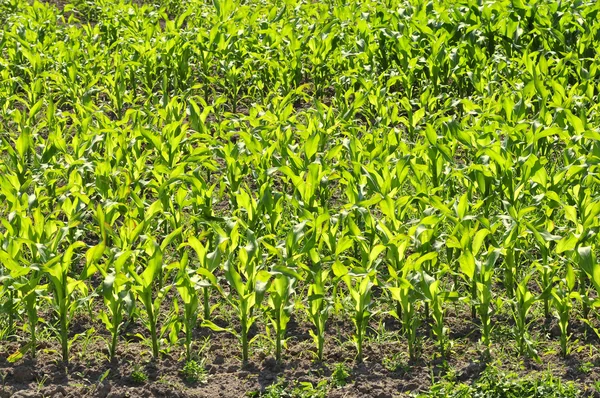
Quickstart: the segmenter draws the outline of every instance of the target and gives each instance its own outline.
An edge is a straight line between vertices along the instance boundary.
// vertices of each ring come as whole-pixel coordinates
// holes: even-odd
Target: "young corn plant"
[[[579,246],[575,257],[580,270],[579,286],[580,294],[583,304],[583,320],[589,327],[589,310],[592,304],[598,300],[591,300],[588,293],[589,285],[590,281],[597,294],[600,294],[600,265],[597,261],[594,252],[594,247],[590,246]]]
[[[325,337],[326,324],[332,309],[331,299],[327,296],[328,292],[328,287],[326,283],[329,275],[329,270],[322,269],[320,265],[315,265],[315,269],[310,271],[311,277],[311,282],[308,291],[308,305],[306,309],[310,320],[316,330],[309,330],[315,344],[316,350],[316,357],[319,362],[323,362],[323,352]]]
[[[369,276],[363,275],[355,275],[359,278],[353,287],[349,287],[351,296],[354,302],[354,307],[353,322],[355,326],[355,334],[353,338],[357,349],[357,362],[363,362],[363,344],[366,334],[369,320],[373,314],[371,310],[372,304],[372,288],[374,285]]]
[[[199,299],[196,287],[197,283],[196,278],[191,277],[188,270],[188,256],[186,251],[179,263],[179,272],[177,277],[176,286],[178,292],[183,302],[183,322],[182,322],[185,335],[185,339],[186,357],[188,362],[192,360],[192,353],[191,349],[192,343],[192,333],[197,323],[199,303]]]
[[[335,275],[345,283],[353,303],[352,320],[355,328],[353,338],[357,352],[356,359],[359,363],[363,361],[363,344],[366,334],[369,321],[373,314],[372,307],[372,290],[374,283],[375,271],[369,272],[361,268],[356,268],[349,271],[342,263],[335,263],[333,270]]]
[[[488,255],[486,261],[478,263],[476,275],[476,296],[474,304],[481,324],[481,342],[486,348],[485,354],[489,359],[490,355],[492,324],[492,320],[493,310],[492,306],[493,294],[492,284],[495,266],[495,264],[500,255],[500,250],[492,250]]]
[[[118,343],[118,339],[124,323],[125,314],[131,315],[135,304],[134,298],[131,289],[132,281],[128,276],[126,272],[127,267],[126,263],[132,260],[133,254],[130,250],[119,254],[106,263],[105,267],[98,268],[103,275],[102,296],[106,308],[99,313],[100,318],[109,331],[111,335],[110,343],[108,343],[109,355],[109,360],[114,363]]]
[[[518,210],[513,207],[509,207],[509,217],[511,220],[511,224],[504,238],[502,246],[504,250],[504,277],[503,284],[507,291],[508,298],[513,299],[516,294],[515,290],[519,280],[523,275],[524,267],[519,266],[524,252],[523,248],[527,247],[528,243],[525,236],[527,230],[522,221],[531,208],[527,208]]]
[[[197,274],[203,279],[200,283],[202,287],[203,317],[204,320],[210,320],[212,309],[210,305],[210,292],[211,286],[218,286],[214,273],[219,267],[221,263],[221,255],[228,244],[227,239],[221,239],[221,235],[219,235],[220,241],[212,252],[209,251],[210,241],[203,245],[198,238],[192,236],[188,238],[188,245],[196,252],[200,266],[197,269]]]
[[[529,290],[528,284],[532,276],[531,272],[524,277],[522,281],[517,284],[515,292],[515,297],[513,309],[513,316],[515,321],[515,325],[513,329],[513,333],[517,343],[517,350],[520,355],[530,355],[537,359],[537,355],[530,340],[528,329],[531,322],[527,319],[532,307],[540,298],[536,296]]]
[[[276,349],[275,354],[277,363],[281,363],[282,351],[282,344],[285,340],[285,334],[287,329],[287,325],[291,317],[294,307],[294,301],[293,297],[295,292],[294,286],[298,275],[294,272],[284,267],[280,267],[277,271],[272,271],[273,276],[268,291],[268,308],[267,313],[275,332],[275,337]]]
[[[476,302],[475,303],[481,324],[480,326],[481,334],[481,343],[485,348],[485,357],[489,358],[491,355],[490,351],[491,343],[491,334],[492,328],[491,317],[493,313],[491,304],[492,300],[491,279],[492,272],[488,272],[484,277],[484,282],[476,282],[477,293]]]
[[[39,271],[39,267],[35,265],[31,265],[27,267],[22,266],[11,258],[7,256],[6,252],[0,250],[0,258],[2,259],[3,265],[7,267],[10,272],[11,277],[16,279],[13,284],[19,302],[24,303],[25,311],[27,318],[27,325],[29,329],[30,340],[21,351],[29,350],[31,357],[36,359],[37,341],[37,329],[39,317],[38,314],[38,297],[41,293],[42,288],[39,283],[43,274]],[[60,260],[60,257],[56,257],[49,265]]]
[[[9,275],[0,275],[0,281],[2,284],[2,289],[0,293],[0,298],[3,302],[0,312],[5,316],[6,324],[0,334],[0,339],[5,338],[9,339],[14,333],[16,320],[18,316],[18,293],[14,287],[14,279]]]
[[[402,331],[407,340],[410,361],[417,360],[416,344],[417,340],[417,330],[420,324],[420,319],[417,313],[417,304],[421,297],[415,288],[415,284],[419,282],[419,275],[414,273],[409,274],[408,271],[402,271],[406,276],[396,276],[394,286],[388,286],[392,299],[397,302],[397,307],[401,308],[401,313],[393,312],[395,316],[401,318],[402,326]]]
[[[53,286],[53,297],[57,314],[59,318],[60,331],[59,338],[62,349],[62,359],[64,364],[68,364],[69,358],[69,340],[68,336],[69,328],[69,323],[74,309],[73,292],[80,289],[85,296],[87,292],[87,288],[82,280],[73,279],[69,276],[72,260],[75,250],[85,246],[85,243],[79,241],[70,245],[62,256],[55,257],[58,261],[52,261],[43,265],[40,270],[45,273]]]
[[[240,340],[243,365],[247,364],[249,357],[249,343],[248,332],[256,320],[255,311],[260,307],[271,278],[270,274],[265,268],[264,259],[259,246],[260,242],[255,237],[253,231],[247,230],[247,245],[237,251],[237,257],[231,252],[223,266],[225,277],[229,285],[229,290],[227,294],[220,290],[229,304],[234,308],[240,322],[240,332],[238,333],[233,330],[220,327],[209,320],[204,320],[202,325],[216,331],[226,331],[235,335]],[[232,238],[232,248],[237,247],[237,238]],[[236,236],[237,232],[237,225],[231,230],[231,235]]]
[[[444,314],[445,316],[444,302],[448,300],[449,293],[443,291],[440,285],[441,281],[429,275],[423,271],[421,271],[420,288],[426,302],[430,304],[432,322],[431,323],[433,333],[437,341],[439,352],[443,359],[444,357],[445,359],[448,342],[448,331],[444,324]]]
[[[396,308],[391,313],[399,322],[404,323],[407,319],[403,313],[405,309],[402,303],[402,299],[403,295],[408,293],[406,282],[408,273],[413,270],[411,261],[403,261],[404,254],[409,244],[409,239],[405,236],[396,237],[395,239],[388,239],[392,232],[379,225],[379,228],[385,231],[383,239],[385,240],[387,245],[386,258],[388,261],[388,272],[390,276],[388,289],[392,287],[395,289],[389,291],[396,296],[392,298],[396,301]]]
[[[164,290],[159,292],[154,299],[156,285],[160,276],[160,271],[163,265],[163,254],[158,244],[153,240],[149,240],[146,249],[148,258],[145,269],[139,274],[135,271],[133,264],[128,264],[128,272],[134,281],[132,289],[138,299],[142,304],[146,312],[146,319],[143,321],[150,334],[152,353],[153,358],[157,359],[159,355],[159,343],[157,329],[157,317],[160,306],[165,293]]]
[[[568,327],[569,329],[569,321],[574,300],[580,299],[579,293],[574,290],[576,285],[576,276],[571,264],[568,263],[564,279],[559,279],[551,292],[553,304],[560,331],[561,356],[566,357],[570,352],[568,344],[570,337]]]
[[[535,238],[536,243],[542,256],[542,263],[540,264],[541,284],[541,288],[544,292],[548,292],[551,290],[553,277],[558,271],[557,267],[552,267],[552,263],[550,261],[550,247],[551,241],[555,241],[560,239],[560,236],[553,235],[546,231],[539,228],[537,228],[527,221],[526,225]],[[543,298],[544,308],[544,314],[546,319],[550,319],[550,294],[544,294]]]

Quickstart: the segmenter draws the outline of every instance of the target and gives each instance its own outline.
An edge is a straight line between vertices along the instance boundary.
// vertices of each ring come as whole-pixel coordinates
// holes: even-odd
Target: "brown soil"
[[[403,338],[399,338],[397,321],[388,317],[374,318],[365,349],[365,361],[358,365],[354,360],[354,347],[351,343],[352,326],[349,319],[330,319],[323,364],[315,363],[313,355],[313,344],[308,325],[301,320],[291,320],[288,331],[288,347],[284,352],[284,362],[279,367],[271,355],[273,346],[263,337],[253,341],[251,362],[245,366],[240,364],[238,343],[232,335],[211,332],[203,328],[197,329],[195,341],[199,344],[209,337],[209,347],[200,355],[206,359],[206,368],[209,374],[206,384],[188,383],[180,372],[184,364],[182,347],[175,346],[162,354],[159,361],[151,360],[149,349],[134,334],[145,332],[136,324],[123,334],[115,363],[108,363],[104,327],[101,323],[79,316],[72,326],[73,334],[82,332],[93,327],[96,331],[92,340],[77,339],[71,350],[71,360],[66,369],[60,360],[60,348],[54,339],[39,342],[37,360],[31,360],[27,354],[15,363],[8,363],[7,357],[21,346],[16,342],[3,342],[0,346],[0,397],[111,397],[242,397],[252,393],[257,394],[282,378],[289,383],[310,382],[314,385],[323,380],[330,380],[334,365],[343,362],[350,371],[349,383],[341,388],[330,388],[327,397],[403,397],[411,393],[426,392],[433,382],[451,374],[458,381],[468,383],[476,380],[486,366],[481,356],[478,326],[469,321],[468,311],[457,313],[450,307],[446,317],[453,345],[445,363],[438,357],[435,342],[428,337],[428,328],[422,328],[421,360],[414,363],[406,361],[407,347]],[[588,341],[572,341],[573,354],[564,359],[560,357],[555,322],[539,322],[532,323],[532,333],[538,342],[542,363],[517,359],[513,341],[501,342],[501,329],[511,326],[507,323],[501,327],[492,350],[494,366],[524,375],[548,371],[564,381],[573,380],[584,391],[599,380],[600,358],[596,351],[590,352],[593,346],[598,346],[598,339],[588,334]],[[147,373],[148,381],[137,384],[130,375],[136,368]],[[257,323],[253,331],[264,337],[264,324]],[[585,327],[576,323],[572,329],[580,337]],[[591,365],[592,370],[583,370]]]

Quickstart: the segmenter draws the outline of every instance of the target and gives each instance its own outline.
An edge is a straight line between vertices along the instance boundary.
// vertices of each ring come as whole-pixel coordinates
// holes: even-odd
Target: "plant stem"
[[[403,330],[404,330],[404,324],[402,314],[402,307],[400,302],[398,301],[396,304],[396,313],[398,317],[398,319],[401,325],[400,325]]]
[[[361,322],[357,322],[357,360],[359,363],[363,361],[362,346],[363,333],[362,332],[362,316],[361,318]]]
[[[192,329],[192,325],[188,324],[186,328],[186,356],[188,361],[192,360],[191,359],[191,350],[192,334],[191,336]]]
[[[508,250],[505,263],[505,287],[507,291],[508,298],[512,299],[514,296],[514,283],[513,270],[512,272],[514,261],[514,254],[513,250]]]
[[[36,347],[37,343],[36,339],[36,335],[35,326],[36,328],[35,322],[31,319],[30,319],[31,339],[31,355],[34,360],[36,357]]]
[[[208,287],[204,287],[203,290],[203,297],[204,303],[203,301],[204,313],[204,319],[209,321],[210,317],[210,311],[209,296],[209,292]]]
[[[474,277],[472,285],[472,297],[473,303],[475,303],[477,298],[477,284]],[[472,313],[471,315],[473,320],[475,320],[477,317],[476,305],[474,304],[472,304],[471,309]]]
[[[118,327],[114,327],[114,328],[112,332],[112,340],[110,350],[110,361],[113,362],[115,358],[116,349],[118,338]]]
[[[9,300],[8,304],[9,308],[9,313],[8,336],[9,336],[13,334],[14,326],[14,312],[15,308],[14,301],[14,291],[10,290],[9,296]]]
[[[146,300],[146,307],[148,315],[148,319],[152,344],[152,348],[153,356],[156,360],[159,355],[159,349],[157,336],[156,329],[156,325],[154,313],[150,296]]]
[[[320,331],[318,332],[319,334],[317,344],[318,344],[317,351],[317,355],[319,362],[322,362],[323,358],[324,335],[324,331]]]
[[[247,334],[246,317],[244,316],[241,323],[242,328],[241,332],[242,348],[242,361],[245,365],[248,361],[248,343]]]
[[[59,306],[60,314],[61,339],[62,349],[62,356],[64,364],[68,364],[68,333],[67,316],[67,312],[66,299],[63,299]]]
[[[279,365],[281,362],[281,328],[278,321],[278,323],[276,333],[276,360]]]

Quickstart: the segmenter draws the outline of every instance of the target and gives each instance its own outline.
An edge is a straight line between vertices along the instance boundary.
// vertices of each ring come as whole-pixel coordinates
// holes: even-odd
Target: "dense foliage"
[[[493,357],[493,331],[500,308],[509,313],[515,348],[522,356],[538,357],[529,332],[531,321],[558,318],[562,354],[568,355],[574,337],[569,323],[583,321],[591,332],[598,324],[600,277],[598,226],[600,210],[600,70],[600,3],[593,1],[455,1],[389,0],[385,1],[225,0],[137,4],[78,0],[59,6],[22,0],[0,0],[0,294],[2,339],[21,339],[24,355],[35,356],[37,331],[51,327],[62,345],[62,360],[69,361],[69,327],[75,313],[85,307],[106,325],[110,356],[114,358],[126,322],[143,324],[154,358],[167,345],[182,344],[191,360],[196,327],[230,332],[239,338],[242,361],[251,358],[250,329],[258,323],[268,329],[278,361],[284,359],[287,322],[301,315],[311,325],[316,359],[322,359],[330,316],[341,313],[352,322],[358,361],[362,360],[364,340],[374,313],[386,311],[399,320],[411,359],[421,355],[415,344],[428,329],[442,357],[452,343],[445,316],[450,306],[466,306],[465,320],[476,320],[483,346]],[[232,310],[237,321],[224,325],[220,313]]]

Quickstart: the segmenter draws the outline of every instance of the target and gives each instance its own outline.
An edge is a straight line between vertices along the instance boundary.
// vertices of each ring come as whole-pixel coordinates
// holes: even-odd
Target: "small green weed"
[[[347,383],[350,375],[347,368],[345,364],[341,363],[337,363],[331,377],[331,382],[332,386],[337,388],[345,386]]]
[[[595,366],[594,363],[588,361],[584,363],[583,363],[578,366],[578,370],[583,373],[589,373],[593,370]]]
[[[320,381],[316,386],[309,382],[296,382],[293,384],[293,388],[289,388],[290,384],[282,378],[279,378],[276,382],[265,388],[263,395],[255,391],[246,393],[246,396],[252,397],[271,398],[325,398],[327,394],[328,386],[327,380]]]
[[[297,383],[292,391],[292,397],[297,398],[325,398],[327,395],[327,380],[322,380],[315,386],[310,382],[301,382]]]
[[[265,393],[260,396],[266,398],[281,398],[289,396],[286,391],[286,384],[284,380],[280,378],[277,382],[265,388]]]
[[[582,396],[580,391],[571,383],[565,383],[553,378],[550,374],[539,378],[528,377],[524,378],[514,373],[504,373],[499,371],[495,368],[488,368],[482,375],[473,385],[469,385],[461,383],[457,384],[446,380],[431,387],[430,391],[424,394],[415,395],[418,398],[492,398],[577,398]]]
[[[186,362],[182,370],[182,374],[184,378],[187,382],[193,383],[197,383],[206,384],[208,381],[208,372],[207,372],[203,361],[197,362],[199,361],[191,360]]]
[[[131,373],[131,378],[135,383],[139,383],[140,384],[145,382],[148,380],[148,376],[144,370],[140,365],[136,364],[135,363],[133,371]]]
[[[404,373],[408,372],[409,366],[404,359],[403,353],[399,352],[392,355],[385,356],[382,361],[382,366],[390,372],[395,372],[400,371]]]

